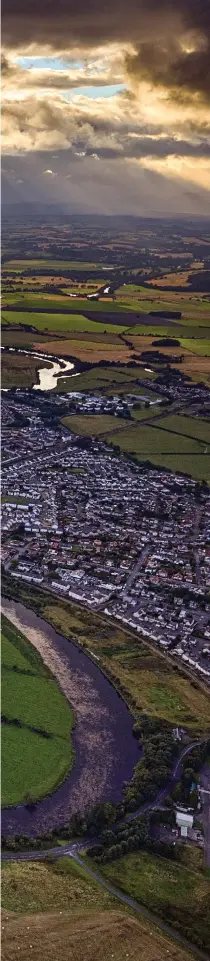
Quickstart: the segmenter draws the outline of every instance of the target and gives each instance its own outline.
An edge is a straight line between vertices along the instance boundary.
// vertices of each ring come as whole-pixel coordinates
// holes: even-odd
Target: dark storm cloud
[[[109,43],[127,44],[131,42],[134,46],[135,54],[127,57],[127,71],[136,80],[145,80],[155,86],[164,86],[172,98],[180,97],[180,92],[186,96],[190,93],[193,98],[198,94],[205,102],[210,96],[210,0],[168,0],[130,0],[129,5],[127,0],[107,0],[104,4],[97,0],[41,0],[3,0],[2,11],[2,30],[3,40],[8,48],[23,49],[28,45],[35,44],[41,47],[47,45],[56,52],[63,51],[70,54],[76,48],[92,49],[96,46],[103,46]],[[190,42],[183,46],[183,39],[186,36]],[[57,78],[58,88],[61,80]]]
[[[178,141],[174,138],[168,139],[164,137],[156,140],[152,137],[139,137],[136,141],[132,139],[133,140],[120,143],[118,148],[96,147],[96,152],[99,158],[108,159],[116,159],[121,157],[137,159],[148,157],[164,158],[168,156],[210,158],[210,145],[205,141],[200,141],[197,145],[188,141]],[[91,157],[93,154],[88,147],[85,153]],[[80,149],[84,148],[84,144],[80,143]]]
[[[153,32],[161,18],[164,25],[165,18],[176,21],[177,17],[169,0],[149,0],[145,5],[144,0],[132,0],[128,7],[126,0],[118,0],[117,4],[110,0],[103,5],[97,0],[79,0],[75,3],[70,0],[53,0],[38,0],[29,4],[28,0],[3,0],[2,10],[3,30],[4,39],[8,46],[26,43],[48,43],[56,49],[67,49],[79,44],[92,46],[108,42],[134,40],[144,27]]]
[[[208,0],[171,0],[130,0],[129,4],[124,0],[113,3],[113,0],[106,0],[105,4],[100,4],[100,0],[73,0],[35,0],[3,0],[2,8],[3,32],[6,42],[13,45],[38,42],[51,44],[55,49],[59,48],[68,49],[75,45],[92,45],[116,41],[139,41],[141,37],[157,37],[157,29],[160,36],[168,35],[173,24],[178,32],[182,30],[199,30],[206,36],[209,30],[210,9]]]
[[[187,92],[189,101],[189,94],[200,94],[204,100],[208,100],[210,96],[210,42],[208,37],[197,39],[197,49],[182,51],[177,42],[157,45],[149,42],[141,44],[135,56],[126,56],[128,73],[138,80],[151,82],[153,86],[162,86],[172,92],[173,96],[181,102],[186,102]],[[181,96],[184,91],[184,97]]]

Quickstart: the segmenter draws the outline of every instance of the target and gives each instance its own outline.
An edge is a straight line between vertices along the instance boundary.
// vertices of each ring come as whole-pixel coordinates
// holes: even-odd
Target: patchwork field
[[[180,946],[172,941],[149,922],[134,915],[87,874],[85,870],[69,858],[61,858],[52,864],[46,863],[2,863],[2,898],[3,908],[2,955],[3,961],[16,961],[17,955],[21,961],[28,961],[29,953],[32,961],[37,961],[41,957],[48,961],[77,961],[109,961],[112,957],[117,961],[126,961],[130,958],[134,961],[139,961],[139,951],[141,951],[141,961],[163,961],[167,955],[171,961],[190,961],[191,955]]]
[[[172,470],[190,474],[194,479],[210,481],[210,444],[208,428],[208,424],[192,419],[191,433],[185,434],[183,427],[186,418],[181,418],[181,430],[179,420],[168,417],[157,420],[158,406],[149,410],[133,413],[133,423],[124,419],[106,415],[72,415],[62,420],[66,427],[81,435],[98,436],[104,435],[108,442],[124,453],[135,455],[139,461],[147,461]],[[171,419],[173,424],[179,423],[179,431],[170,428]],[[200,428],[201,437],[197,436]],[[195,422],[195,433],[192,433]],[[150,424],[153,417],[155,422]],[[144,424],[140,423],[143,418]],[[136,421],[141,421],[137,425]]]
[[[126,395],[129,391],[137,393],[143,391],[144,394],[146,392],[140,387],[141,379],[145,377],[145,372],[143,368],[133,369],[128,366],[113,368],[108,367],[98,368],[93,366],[91,369],[79,374],[76,380],[68,378],[62,380],[62,386],[58,381],[57,390],[62,390],[81,391],[85,391],[109,395],[114,393]],[[146,375],[149,380],[153,381],[156,375],[152,373]],[[156,395],[151,391],[151,398],[155,399]],[[147,388],[146,393],[150,394]]]
[[[39,798],[50,792],[65,776],[71,768],[73,760],[71,744],[72,713],[66,700],[36,651],[15,627],[3,617],[2,622],[2,713],[3,720],[2,739],[2,804],[7,805]]]

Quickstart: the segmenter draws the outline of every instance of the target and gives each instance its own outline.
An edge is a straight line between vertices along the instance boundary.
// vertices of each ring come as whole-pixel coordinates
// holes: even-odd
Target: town
[[[145,464],[137,464],[130,458],[120,456],[107,441],[78,436],[65,428],[59,420],[59,408],[72,402],[72,395],[50,395],[50,413],[46,422],[46,394],[20,391],[2,395],[2,457],[3,475],[2,498],[2,556],[3,570],[14,578],[71,599],[121,622],[175,657],[206,681],[210,682],[210,493],[207,484],[197,483],[190,478]],[[106,409],[107,400],[74,394],[74,406],[85,414],[91,410]],[[119,415],[120,397],[112,399],[112,411]],[[127,397],[127,413],[135,401]]]

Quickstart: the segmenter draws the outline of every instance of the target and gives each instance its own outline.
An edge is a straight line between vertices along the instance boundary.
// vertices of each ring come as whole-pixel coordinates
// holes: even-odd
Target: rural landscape
[[[2,945],[4,961],[54,959],[77,961],[126,961],[149,961],[207,959],[210,948],[209,910],[210,834],[210,659],[210,350],[210,224],[119,218],[115,223],[102,218],[73,217],[68,225],[64,217],[33,218],[26,212],[20,217],[4,215],[2,234],[2,843]]]

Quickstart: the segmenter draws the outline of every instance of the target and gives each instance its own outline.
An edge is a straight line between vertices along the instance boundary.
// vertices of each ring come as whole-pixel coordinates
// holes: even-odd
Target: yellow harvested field
[[[98,436],[117,430],[118,426],[121,429],[127,425],[126,419],[116,417],[113,415],[106,414],[86,415],[75,414],[62,418],[62,424],[75,433],[84,436]]]
[[[180,946],[172,941],[151,924],[126,914],[121,909],[105,911],[90,912],[89,916],[72,916],[64,911],[57,913],[16,916],[4,911],[2,920],[4,925],[2,944],[2,961],[30,961],[38,961],[42,958],[46,961],[112,961],[126,961],[130,959],[134,961],[164,961],[168,959],[172,961],[191,961],[191,954]]]
[[[71,356],[86,361],[91,359],[92,364],[98,363],[102,360],[112,361],[114,362],[118,361],[124,364],[128,363],[131,359],[132,353],[132,348],[130,349],[116,338],[117,342],[113,341],[114,335],[107,335],[107,340],[101,335],[90,335],[85,334],[85,339],[79,334],[79,339],[71,338],[59,340],[52,340],[45,342],[38,341],[34,344],[35,349],[57,355],[70,357]]]

